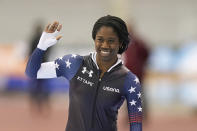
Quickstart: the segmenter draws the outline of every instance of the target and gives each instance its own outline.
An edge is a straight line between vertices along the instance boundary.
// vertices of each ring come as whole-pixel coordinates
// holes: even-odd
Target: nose
[[[100,46],[103,48],[109,48],[109,43],[108,45],[107,41],[103,41],[102,45]]]

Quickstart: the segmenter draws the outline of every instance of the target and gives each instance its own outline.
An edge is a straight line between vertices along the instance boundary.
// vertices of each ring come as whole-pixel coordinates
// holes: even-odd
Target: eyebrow
[[[110,37],[107,39],[117,39],[114,37]],[[100,38],[104,36],[98,36],[99,35],[95,36]]]
[[[96,35],[96,37],[104,37],[101,35]]]

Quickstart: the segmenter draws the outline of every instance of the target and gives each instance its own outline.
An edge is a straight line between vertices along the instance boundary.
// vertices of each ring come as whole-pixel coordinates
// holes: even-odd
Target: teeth
[[[101,51],[102,54],[108,55],[110,52],[108,51]]]
[[[109,53],[109,51],[100,51],[104,53]]]

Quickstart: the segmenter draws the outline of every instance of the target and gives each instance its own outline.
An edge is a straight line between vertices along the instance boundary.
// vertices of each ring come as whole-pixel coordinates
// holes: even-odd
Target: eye
[[[97,38],[96,41],[100,43],[104,42],[103,41],[103,39],[101,38]]]
[[[115,42],[115,40],[113,39],[109,39],[108,42],[109,43],[111,44]]]

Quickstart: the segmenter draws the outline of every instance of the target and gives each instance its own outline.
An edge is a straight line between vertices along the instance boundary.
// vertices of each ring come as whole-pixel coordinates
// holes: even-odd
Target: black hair
[[[118,54],[122,54],[128,47],[128,46],[130,39],[126,24],[121,18],[115,16],[107,15],[108,16],[104,16],[98,19],[95,23],[93,27],[92,33],[92,37],[94,41],[96,37],[96,35],[99,29],[103,26],[107,26],[112,27],[117,34],[119,38],[120,43],[122,43],[122,45],[119,49]]]

